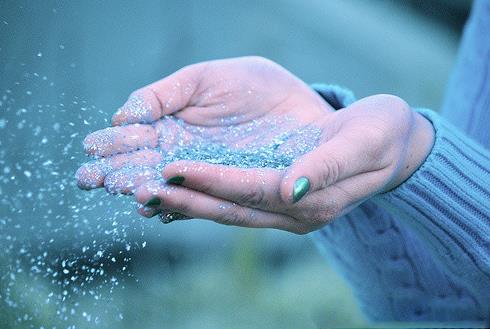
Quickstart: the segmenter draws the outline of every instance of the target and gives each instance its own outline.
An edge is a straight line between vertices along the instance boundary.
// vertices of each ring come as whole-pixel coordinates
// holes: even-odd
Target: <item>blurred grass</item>
[[[331,271],[315,250],[312,242],[306,238],[298,253],[285,254],[281,247],[264,254],[267,233],[261,230],[245,230],[235,231],[236,243],[230,248],[225,244],[221,250],[206,254],[197,252],[190,253],[184,245],[174,245],[175,251],[154,245],[132,254],[132,270],[135,274],[135,279],[117,278],[126,287],[109,292],[110,285],[98,283],[99,293],[107,298],[95,301],[92,295],[74,294],[64,303],[66,320],[60,317],[61,307],[45,301],[43,297],[57,287],[39,279],[33,280],[22,272],[9,282],[12,300],[21,303],[15,308],[2,308],[0,315],[0,328],[119,328],[124,329],[143,328],[147,329],[166,328],[184,329],[191,328],[282,328],[414,328],[485,327],[481,324],[415,323],[368,323],[360,312],[350,290],[337,273]],[[77,311],[71,314],[70,309],[73,305]],[[2,285],[0,292],[4,292],[6,287]],[[13,322],[20,317],[22,322]]]
[[[321,260],[311,254],[286,260],[278,264],[273,254],[264,257],[260,240],[262,234],[249,230],[237,233],[237,242],[226,255],[211,255],[205,260],[187,262],[166,273],[157,274],[159,265],[152,269],[146,268],[142,276],[138,275],[139,283],[128,286],[115,300],[123,300],[124,328],[133,328],[140,326],[147,328],[160,328],[162,323],[171,328],[245,328],[256,327],[279,328],[311,328],[339,326],[360,326],[365,324],[350,293],[337,275],[329,270]]]
[[[20,308],[4,308],[0,315],[0,323],[4,324],[1,328],[64,327],[73,324],[78,328],[93,328],[96,315],[99,322],[97,328],[245,328],[255,327],[284,328],[354,327],[367,325],[359,311],[349,290],[338,275],[330,270],[316,252],[312,243],[307,238],[301,251],[306,254],[289,255],[278,249],[264,254],[265,233],[257,230],[243,230],[236,233],[236,242],[233,246],[208,255],[185,255],[189,248],[173,254],[167,249],[154,249],[150,246],[133,255],[132,265],[136,280],[119,278],[125,284],[125,289],[115,289],[111,295],[109,285],[101,285],[101,294],[111,298],[95,302],[92,296],[74,295],[66,304],[80,303],[75,314],[68,315],[68,321],[61,320],[58,315],[58,308],[51,303],[45,303],[41,296],[46,295],[55,287],[39,280],[36,284],[21,276],[12,282],[12,297],[25,305]],[[19,324],[13,324],[14,318],[25,314],[38,314],[31,321],[28,316]],[[90,322],[83,316],[82,311],[91,316]]]

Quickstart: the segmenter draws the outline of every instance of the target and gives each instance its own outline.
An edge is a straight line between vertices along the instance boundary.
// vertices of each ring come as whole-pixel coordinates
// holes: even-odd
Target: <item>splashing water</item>
[[[41,95],[55,90],[54,83],[49,81],[48,77],[35,73],[26,75],[10,88],[0,92],[0,246],[2,250],[0,257],[0,323],[30,327],[69,327],[74,323],[84,322],[95,324],[108,317],[119,321],[121,317],[117,305],[113,305],[112,291],[124,286],[125,280],[134,280],[128,268],[133,253],[140,249],[146,244],[143,223],[132,216],[128,202],[122,199],[106,196],[102,191],[93,193],[80,193],[73,181],[73,171],[84,158],[79,147],[84,134],[88,132],[92,119],[99,111],[82,100],[60,92],[57,104],[40,103]],[[32,89],[24,90],[28,84]]]
[[[127,280],[136,280],[130,269],[132,255],[147,246],[145,231],[158,225],[158,221],[142,221],[135,214],[131,199],[111,196],[100,190],[88,193],[79,191],[73,179],[73,172],[84,160],[81,144],[86,133],[108,124],[107,120],[100,122],[97,117],[108,115],[76,97],[60,93],[57,104],[39,104],[35,95],[48,91],[55,86],[47,77],[35,73],[28,74],[11,88],[4,90],[0,96],[0,246],[3,250],[0,260],[0,308],[5,311],[0,320],[32,327],[42,327],[46,322],[52,326],[69,327],[82,321],[95,325],[105,320],[118,321],[124,318],[112,296],[117,289],[122,289]],[[210,134],[203,128],[188,125],[176,118],[166,117],[179,130],[172,132],[173,143],[171,147],[156,147],[157,151],[166,156],[156,167],[157,171],[170,162],[183,159],[199,160],[211,163],[244,167],[286,168],[300,155],[314,149],[321,137],[321,130],[312,126],[298,128],[292,118],[258,120],[245,124],[224,127]],[[140,105],[145,112],[144,105],[135,101],[132,106],[138,112]],[[168,136],[162,131],[159,139],[168,141]],[[37,86],[32,90],[24,90],[24,85]],[[190,134],[195,137],[189,140],[186,136]],[[98,128],[91,126],[98,121]]]

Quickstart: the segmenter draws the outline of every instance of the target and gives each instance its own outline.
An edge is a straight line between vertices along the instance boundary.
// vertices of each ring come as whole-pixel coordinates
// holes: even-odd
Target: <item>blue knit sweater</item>
[[[464,321],[477,322],[490,321],[490,1],[482,0],[475,2],[465,30],[457,64],[449,85],[441,114],[426,110],[417,110],[433,123],[436,134],[433,149],[424,163],[409,179],[392,191],[376,196],[333,223],[313,233],[314,239],[332,263],[348,280],[365,314],[375,321]],[[334,107],[343,108],[354,100],[350,93],[337,87],[315,85],[315,89]]]

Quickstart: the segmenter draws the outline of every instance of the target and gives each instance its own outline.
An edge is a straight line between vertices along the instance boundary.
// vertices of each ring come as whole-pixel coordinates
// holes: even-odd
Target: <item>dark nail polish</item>
[[[293,202],[296,202],[300,200],[308,191],[310,187],[310,183],[307,177],[299,177],[294,184],[293,191]]]
[[[166,182],[169,184],[181,185],[184,181],[186,179],[182,176],[176,176],[169,178]]]
[[[168,224],[176,220],[179,220],[190,219],[191,217],[185,215],[177,212],[171,212],[169,213],[161,213],[159,214],[160,218],[160,221],[165,224]]]
[[[158,197],[154,196],[144,204],[144,206],[149,207],[155,207],[160,205],[161,204],[161,200]]]

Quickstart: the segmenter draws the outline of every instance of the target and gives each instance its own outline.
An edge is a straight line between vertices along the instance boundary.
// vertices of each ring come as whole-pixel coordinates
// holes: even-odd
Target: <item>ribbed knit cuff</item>
[[[348,89],[332,84],[327,84],[315,83],[310,85],[312,89],[313,89],[328,103],[336,110],[346,107],[356,101],[356,99],[352,91]]]
[[[432,122],[435,132],[435,144],[425,162],[409,179],[391,191],[374,197],[372,201],[396,215],[404,217],[407,223],[421,233],[435,250],[448,264],[458,276],[468,276],[481,281],[481,272],[490,279],[490,152],[462,134],[453,126],[433,111],[422,109],[417,111]],[[481,288],[488,290],[490,295],[489,280],[481,283]],[[468,260],[464,261],[455,255],[463,255]]]

